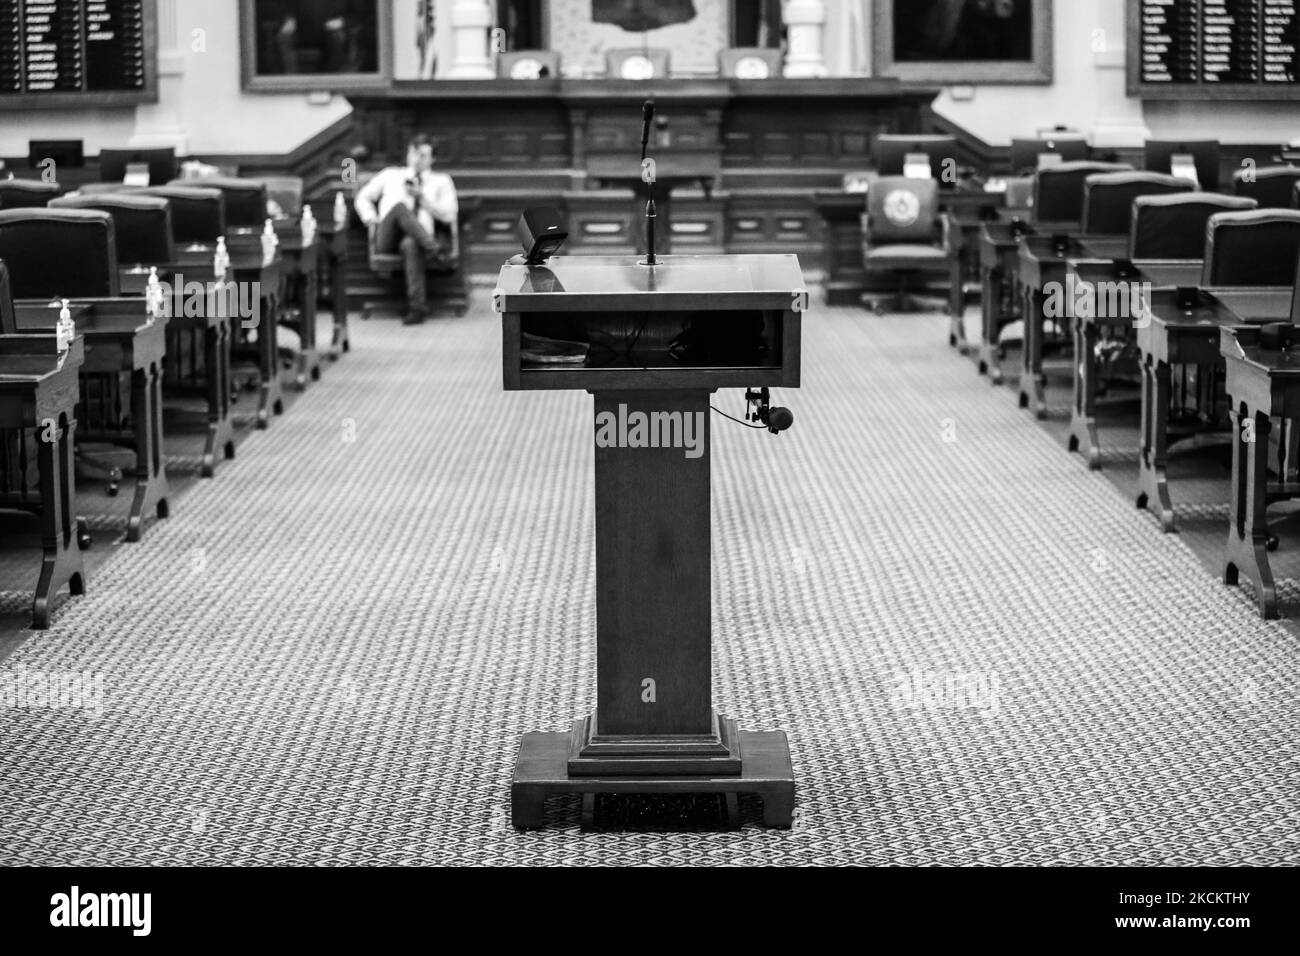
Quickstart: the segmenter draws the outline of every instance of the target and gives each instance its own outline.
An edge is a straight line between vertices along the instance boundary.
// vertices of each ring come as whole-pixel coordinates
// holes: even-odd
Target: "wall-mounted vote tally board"
[[[0,108],[88,107],[122,105],[156,101],[156,0],[0,0]]]
[[[1150,99],[1300,99],[1300,0],[1128,0],[1128,93]]]

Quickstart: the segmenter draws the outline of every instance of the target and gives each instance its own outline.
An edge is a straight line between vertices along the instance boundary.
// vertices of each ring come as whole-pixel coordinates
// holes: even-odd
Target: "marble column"
[[[828,76],[824,52],[824,27],[826,19],[826,12],[823,0],[788,0],[783,9],[783,17],[787,30],[788,48],[783,75],[793,78],[818,78]]]

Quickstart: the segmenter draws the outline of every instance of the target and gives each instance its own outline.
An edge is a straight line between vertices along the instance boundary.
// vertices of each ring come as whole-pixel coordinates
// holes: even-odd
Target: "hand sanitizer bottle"
[[[270,263],[274,257],[276,248],[278,244],[278,240],[274,231],[272,220],[268,218],[265,222],[264,231],[261,238],[263,254],[263,263],[266,264]]]
[[[56,346],[59,353],[67,352],[76,334],[75,325],[71,316],[68,299],[61,299],[62,305],[56,329]]]
[[[348,219],[348,209],[346,200],[342,191],[337,191],[334,203],[334,210],[333,214],[335,227],[340,230],[346,226]]]
[[[157,267],[151,266],[146,291],[146,308],[149,321],[151,323],[163,314],[163,304],[164,294],[157,273]]]
[[[224,236],[217,238],[216,249],[214,259],[214,271],[217,279],[225,280],[230,263],[230,259],[226,245]]]
[[[309,205],[304,205],[301,222],[302,236],[303,243],[306,245],[311,245],[314,239],[317,226],[312,209]]]

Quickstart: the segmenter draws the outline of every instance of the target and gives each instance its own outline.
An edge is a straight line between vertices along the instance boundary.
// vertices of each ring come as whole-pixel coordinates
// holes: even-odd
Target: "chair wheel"
[[[90,531],[86,529],[79,529],[77,536],[78,545],[81,550],[90,550],[93,543],[93,537]]]
[[[110,482],[107,486],[107,494],[111,497],[117,497],[119,490],[119,485],[115,482]]]
[[[1266,539],[1266,550],[1270,552],[1275,552],[1278,548],[1280,543],[1279,538],[1273,535],[1268,535]]]

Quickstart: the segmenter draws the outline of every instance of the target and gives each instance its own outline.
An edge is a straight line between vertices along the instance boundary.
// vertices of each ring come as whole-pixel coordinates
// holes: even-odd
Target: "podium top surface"
[[[495,309],[502,312],[522,312],[601,309],[683,310],[692,309],[793,309],[797,297],[807,293],[797,256],[790,254],[742,254],[738,255],[660,256],[655,266],[640,265],[645,256],[555,256],[542,266],[503,265],[494,294]]]

